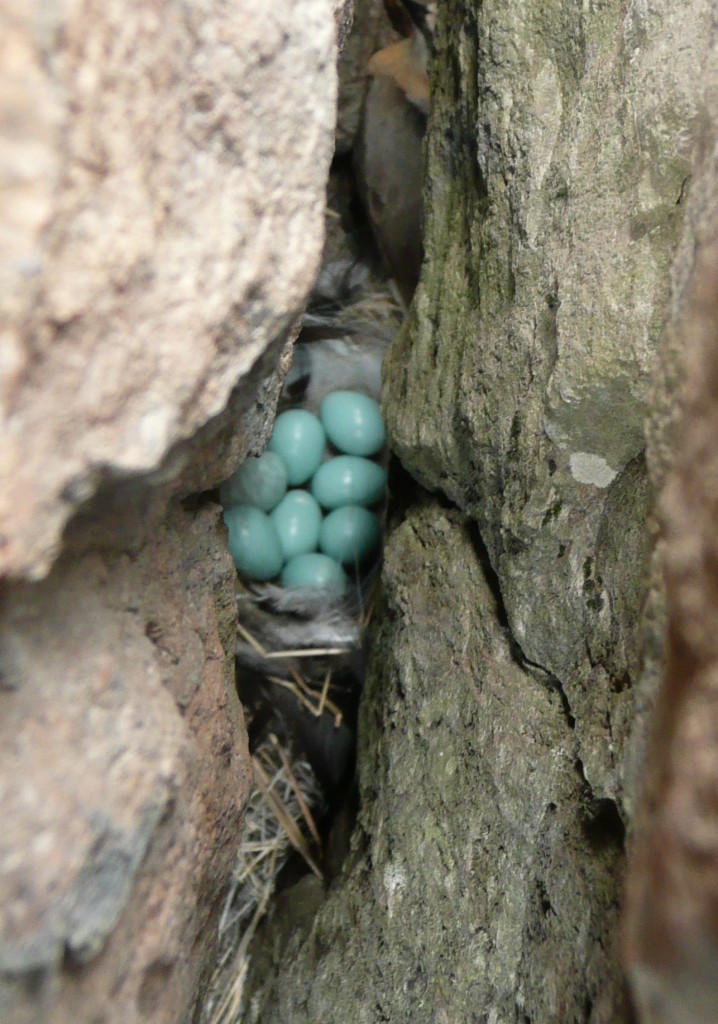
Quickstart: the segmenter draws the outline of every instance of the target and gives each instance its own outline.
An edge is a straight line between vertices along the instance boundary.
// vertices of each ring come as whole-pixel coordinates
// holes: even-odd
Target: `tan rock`
[[[0,2],[0,471],[0,816],[0,1020],[7,1024],[119,1021],[175,1024],[186,1020],[211,962],[223,892],[235,857],[249,776],[246,740],[234,685],[235,576],[217,504],[192,494],[212,488],[266,438],[288,356],[286,345],[315,275],[322,243],[324,195],[335,124],[337,4],[329,0],[285,0],[269,5],[201,0],[192,4],[75,0],[41,5]]]
[[[222,536],[214,509],[197,516],[177,511],[137,557],[105,551],[57,565],[45,582],[14,586],[2,621],[3,685],[0,725],[0,804],[5,825],[0,843],[0,1018],[7,1024],[29,1021],[178,1021],[191,1002],[213,938],[222,883],[231,869],[249,776],[241,713],[231,679],[234,613],[234,574],[228,554],[219,552]]]
[[[321,244],[323,199],[335,117],[335,28],[331,0],[273,5],[223,5],[211,0],[187,5],[113,1],[97,8],[82,2],[35,17],[33,8],[15,4],[4,9],[2,31],[4,60],[10,70],[1,109],[3,206],[14,240],[2,278],[3,367],[1,410],[0,573],[37,578],[48,572],[69,515],[108,477],[145,473],[159,467],[172,445],[189,436],[223,409],[232,389],[302,305],[316,269]]]
[[[715,702],[718,667],[718,592],[715,585],[718,556],[718,297],[718,102],[718,50],[714,47],[703,77],[706,86],[702,135],[689,196],[684,237],[675,263],[672,302],[650,435],[651,463],[655,478],[663,483],[660,505],[661,531],[657,550],[665,581],[667,640],[663,677],[651,733],[628,882],[625,918],[625,955],[641,1024],[708,1024],[718,1016],[718,978],[714,967],[718,953],[718,709]]]

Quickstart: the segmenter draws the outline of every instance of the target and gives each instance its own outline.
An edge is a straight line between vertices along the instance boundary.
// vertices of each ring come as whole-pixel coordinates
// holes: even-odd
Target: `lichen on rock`
[[[403,518],[387,542],[386,617],[372,662],[360,741],[362,811],[349,863],[316,917],[306,924],[307,887],[297,894],[296,928],[287,892],[255,963],[249,1006],[250,1020],[459,1021],[571,1020],[607,1024],[627,1019],[617,947],[625,832],[635,805],[638,744],[649,699],[637,692],[650,537],[645,523],[653,498],[645,466],[644,421],[692,164],[700,99],[697,80],[711,40],[709,2],[577,6],[571,2],[487,4],[457,1],[439,5],[426,164],[425,263],[412,308],[385,361],[384,405],[392,448],[417,483],[442,499],[402,493]]]

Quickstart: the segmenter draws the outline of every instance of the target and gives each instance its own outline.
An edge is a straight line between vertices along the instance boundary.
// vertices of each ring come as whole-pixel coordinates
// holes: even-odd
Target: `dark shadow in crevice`
[[[387,536],[406,519],[411,508],[425,503],[431,496],[429,492],[419,484],[405,468],[396,456],[391,455],[388,466],[388,479]]]
[[[569,702],[559,678],[543,666],[530,660],[525,654],[512,631],[508,614],[504,602],[498,575],[491,562],[489,554],[478,527],[474,520],[468,520],[466,529],[477,558],[494,599],[497,618],[500,627],[504,634],[513,661],[523,670],[539,680],[558,695],[566,722],[572,731],[575,727],[575,718],[571,711]]]
[[[588,840],[594,850],[599,851],[614,848],[621,850],[625,849],[626,835],[626,827],[615,801],[608,797],[596,797],[586,776],[583,761],[578,757],[575,762],[576,771],[584,788],[584,816],[583,829]]]
[[[600,798],[593,801],[590,810],[592,815],[584,825],[585,832],[590,843],[594,849],[601,850],[616,847],[622,850],[625,844],[626,829],[615,801],[609,798]]]

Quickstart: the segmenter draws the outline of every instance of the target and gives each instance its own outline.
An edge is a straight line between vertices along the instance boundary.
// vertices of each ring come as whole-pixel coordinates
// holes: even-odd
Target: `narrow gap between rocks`
[[[220,916],[219,957],[199,1019],[204,1024],[228,1024],[242,1020],[242,998],[252,940],[272,900],[307,874],[328,887],[344,861],[358,808],[355,766],[357,714],[381,566],[379,535],[388,516],[387,492],[401,504],[407,478],[391,459],[383,437],[377,444],[341,440],[342,426],[328,422],[327,404],[346,392],[371,401],[367,417],[380,407],[382,357],[401,324],[418,280],[422,256],[422,146],[428,108],[428,54],[432,19],[423,4],[386,4],[389,19],[379,28],[363,84],[362,114],[352,145],[338,148],[328,182],[325,253],[294,350],[267,453],[246,461],[212,498],[221,502],[238,573],[237,688],[246,713],[255,780],[232,882]],[[360,521],[355,530],[379,531],[363,545],[330,537],[332,524],[352,514]],[[358,474],[341,497],[334,496],[331,472],[341,464],[342,471]],[[318,421],[326,431],[313,450]],[[328,568],[327,552],[339,560]],[[278,536],[277,557],[270,557]]]

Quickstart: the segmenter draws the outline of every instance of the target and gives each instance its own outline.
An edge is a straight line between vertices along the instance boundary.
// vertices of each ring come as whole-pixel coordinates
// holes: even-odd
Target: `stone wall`
[[[336,32],[343,5],[327,0],[286,0],[268,5],[214,1],[6,2],[0,5],[0,249],[0,435],[0,815],[0,1017],[5,1024],[78,1021],[173,1022],[185,1019],[212,957],[221,900],[235,854],[249,777],[246,741],[233,681],[234,575],[217,504],[191,496],[214,486],[268,433],[281,380],[280,358],[313,281],[321,252],[324,195],[336,119]]]

